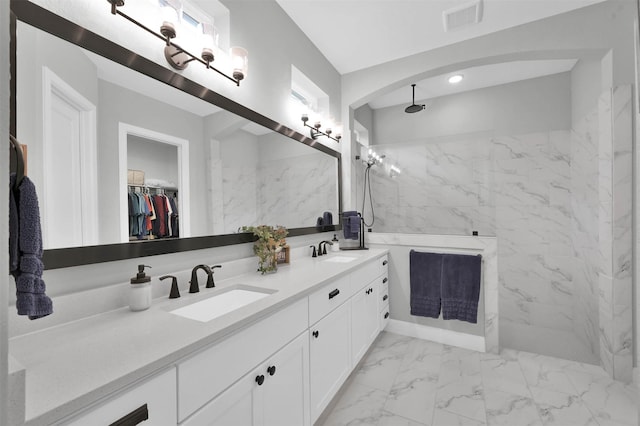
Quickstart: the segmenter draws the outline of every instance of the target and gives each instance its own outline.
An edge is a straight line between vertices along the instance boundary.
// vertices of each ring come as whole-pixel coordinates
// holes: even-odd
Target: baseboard
[[[390,319],[385,329],[385,331],[444,344],[481,352],[486,352],[485,337],[479,336],[443,329],[402,321]]]

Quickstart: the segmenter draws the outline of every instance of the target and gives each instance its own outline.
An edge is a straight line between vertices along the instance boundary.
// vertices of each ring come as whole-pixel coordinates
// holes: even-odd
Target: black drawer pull
[[[315,338],[318,338],[319,334],[319,331],[315,330],[317,331],[313,331],[312,334]]]
[[[388,278],[386,277],[385,277],[382,282],[383,284],[388,282]]]
[[[272,376],[275,374],[276,370],[276,366],[269,366],[267,369],[267,371],[271,377]]]
[[[386,294],[384,295],[382,300],[385,301],[388,299],[388,295]]]
[[[385,259],[382,263],[383,266],[386,266],[388,263],[387,259],[386,261]]]
[[[335,289],[329,293],[329,299],[331,299],[336,296],[340,293],[340,291],[339,289]]]
[[[149,419],[148,408],[147,404],[145,404],[112,423],[108,426],[134,426],[139,424]]]
[[[259,386],[260,386],[264,383],[264,379],[265,379],[264,375],[260,375],[256,376],[255,380],[258,385]]]
[[[384,317],[386,320],[389,316],[389,312],[386,312],[384,316]]]

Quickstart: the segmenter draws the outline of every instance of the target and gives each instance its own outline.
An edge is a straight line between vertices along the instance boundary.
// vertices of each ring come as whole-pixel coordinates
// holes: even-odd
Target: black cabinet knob
[[[272,376],[274,375],[276,371],[276,367],[274,366],[270,366],[267,368],[267,372],[268,372],[270,376]]]
[[[388,278],[386,276],[382,281],[383,284],[388,282]]]
[[[382,263],[383,266],[386,266],[388,263],[387,259],[386,261],[385,259]]]
[[[319,331],[315,330],[317,331],[313,331],[312,334],[315,338],[318,338],[319,334]]]
[[[386,294],[384,295],[382,300],[385,301],[388,299],[388,295]]]
[[[258,385],[260,386],[264,383],[264,379],[265,379],[264,375],[258,375],[255,380]]]
[[[389,316],[389,312],[386,312],[384,316],[384,317],[386,320]]]

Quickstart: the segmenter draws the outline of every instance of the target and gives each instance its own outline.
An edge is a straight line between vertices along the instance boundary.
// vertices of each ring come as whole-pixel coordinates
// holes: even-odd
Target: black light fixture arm
[[[315,140],[320,136],[324,136],[329,138],[339,143],[342,137],[342,136],[338,134],[335,137],[331,136],[332,132],[329,128],[326,132],[320,131],[320,123],[317,123],[313,126],[307,124],[309,118],[303,115],[302,119],[304,126],[310,128],[310,137]]]
[[[188,56],[188,60],[182,62],[183,68],[190,62],[195,61],[199,62],[207,68],[216,72],[239,86],[242,79],[237,79],[227,75],[210,64],[211,61],[206,61],[182,48],[182,47],[172,41],[170,36],[165,36],[154,31],[117,8],[124,5],[124,0],[107,0],[111,5],[111,14],[121,16],[130,22],[141,28],[166,43],[166,48],[173,48],[170,56],[174,57],[180,54],[184,54]]]

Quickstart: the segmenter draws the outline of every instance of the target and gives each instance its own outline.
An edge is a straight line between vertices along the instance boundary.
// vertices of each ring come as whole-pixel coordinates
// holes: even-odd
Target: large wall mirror
[[[304,136],[35,5],[25,1],[12,1],[12,89],[12,131],[28,150],[28,174],[39,190],[45,263],[48,269],[249,242],[253,236],[239,232],[243,225],[269,224],[286,226],[292,236],[337,229],[341,207],[340,154]],[[333,226],[318,226],[317,218],[329,211],[335,219]]]

